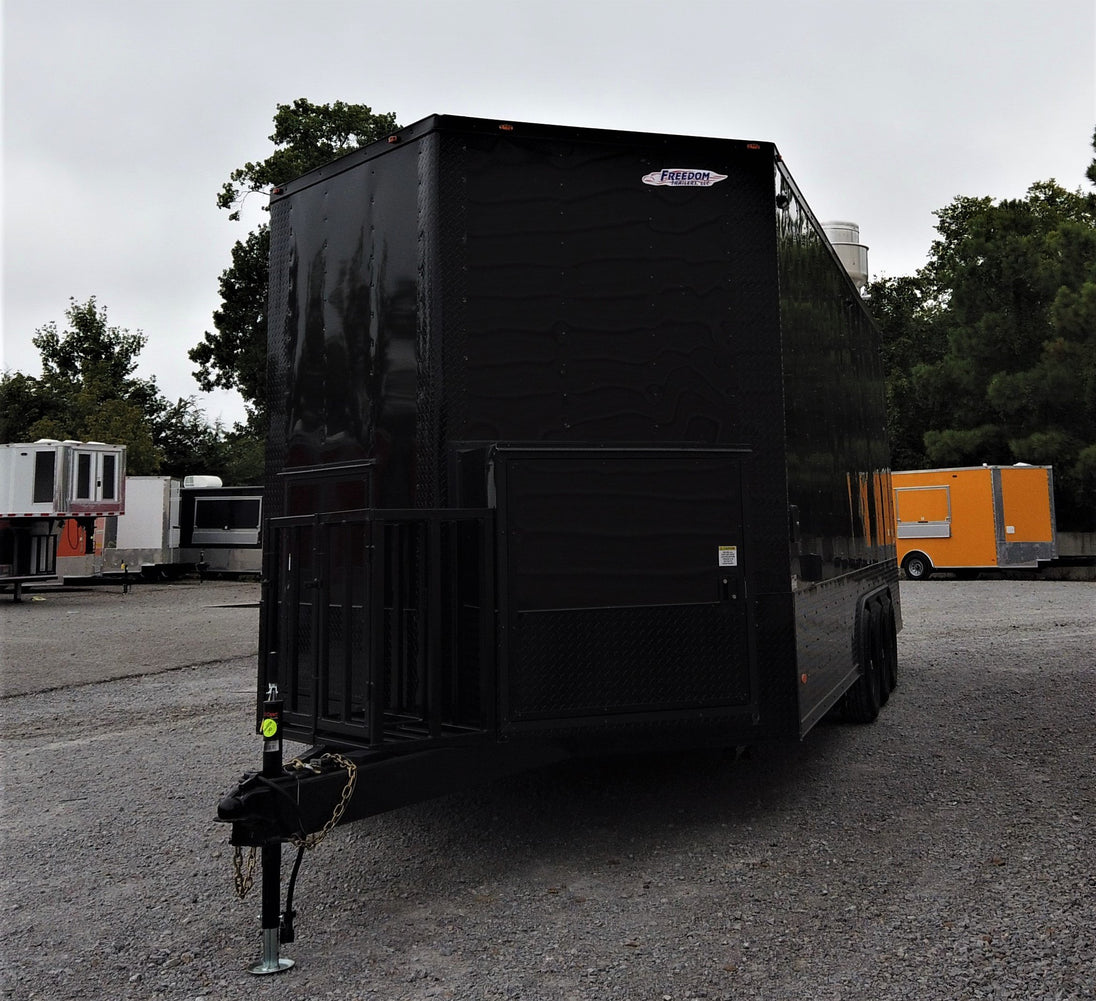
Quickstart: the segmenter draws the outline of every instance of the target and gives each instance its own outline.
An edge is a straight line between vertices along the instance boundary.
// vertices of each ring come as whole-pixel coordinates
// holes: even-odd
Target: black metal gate
[[[493,576],[488,523],[490,512],[482,510],[359,510],[271,518],[264,543],[270,549],[265,637],[266,679],[274,681],[285,704],[286,733],[303,739],[375,747],[384,743],[480,733],[493,722]]]

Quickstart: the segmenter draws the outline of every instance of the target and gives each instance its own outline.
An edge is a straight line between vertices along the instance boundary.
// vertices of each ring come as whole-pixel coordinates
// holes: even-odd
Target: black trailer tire
[[[902,563],[902,568],[909,580],[919,580],[928,579],[932,574],[933,566],[929,558],[923,553],[914,551],[907,554]]]
[[[886,608],[881,597],[878,606],[878,613],[872,616],[872,660],[875,665],[879,681],[879,700],[881,708],[885,706],[889,700],[892,689],[889,683],[889,668],[886,644]]]
[[[862,674],[845,695],[845,717],[851,722],[859,724],[870,724],[877,718],[881,705],[881,676],[879,659],[880,641],[879,620],[882,613],[879,604],[874,601],[866,605],[857,622],[856,648]]]
[[[897,626],[892,599],[888,596],[882,599],[881,604],[882,608],[881,631],[883,661],[882,680],[883,689],[888,695],[897,688],[898,676]]]

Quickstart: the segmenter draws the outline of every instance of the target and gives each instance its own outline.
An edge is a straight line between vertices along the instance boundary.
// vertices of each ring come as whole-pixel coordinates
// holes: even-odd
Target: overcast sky
[[[911,274],[924,263],[934,232],[934,212],[959,195],[1018,197],[1035,181],[1052,177],[1068,188],[1084,187],[1096,117],[1096,4],[1091,0],[765,0],[552,0],[231,0],[172,2],[153,0],[4,0],[3,14],[3,368],[38,375],[41,365],[30,338],[47,321],[62,322],[69,299],[96,296],[111,324],[147,334],[140,374],[155,375],[168,398],[196,395],[210,418],[236,419],[244,412],[235,394],[200,395],[186,353],[212,325],[219,273],[228,265],[231,245],[261,220],[263,198],[253,195],[239,224],[216,207],[215,196],[233,168],[269,155],[274,106],[302,97],[321,104],[341,99],[395,114],[402,125],[434,113],[774,141],[818,217],[858,222],[873,277]]]

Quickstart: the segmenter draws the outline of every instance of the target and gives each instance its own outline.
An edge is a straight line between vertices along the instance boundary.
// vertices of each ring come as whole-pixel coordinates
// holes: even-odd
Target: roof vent
[[[857,224],[845,221],[822,222],[823,230],[858,290],[863,290],[868,281],[867,246],[860,243],[859,228]]]

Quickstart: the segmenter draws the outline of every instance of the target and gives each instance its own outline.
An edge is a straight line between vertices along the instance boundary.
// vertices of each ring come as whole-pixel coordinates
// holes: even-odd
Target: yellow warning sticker
[[[263,720],[261,726],[262,735],[266,738],[271,738],[276,735],[278,728],[278,722],[273,718],[268,717]]]
[[[721,567],[732,567],[737,566],[737,546],[728,546],[722,545],[718,547],[718,565]]]

